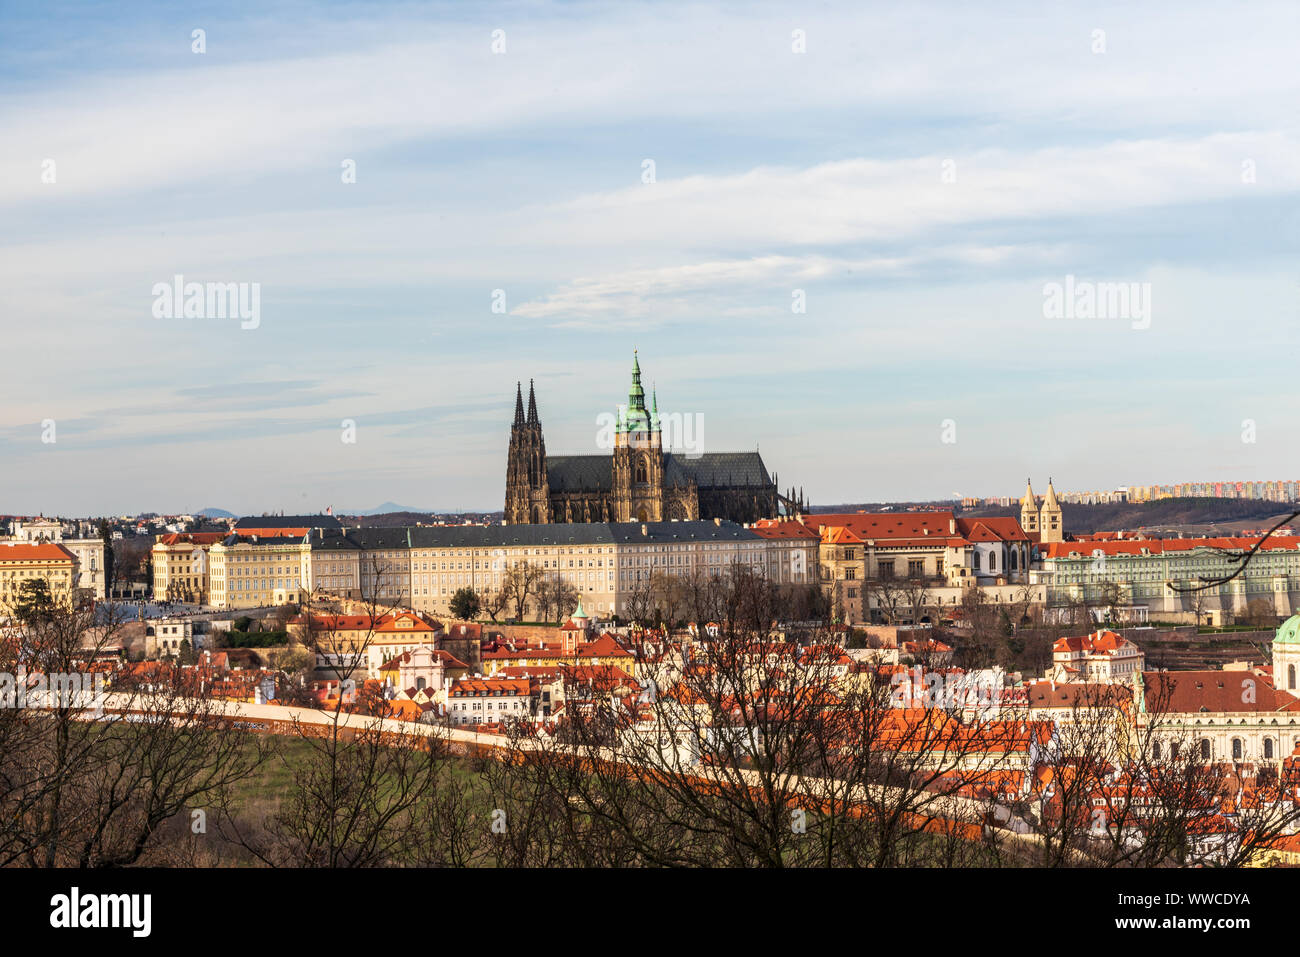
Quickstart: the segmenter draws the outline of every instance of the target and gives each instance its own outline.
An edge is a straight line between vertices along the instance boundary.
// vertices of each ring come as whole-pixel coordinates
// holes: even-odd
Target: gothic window
[[[645,457],[637,458],[635,473],[635,481],[639,484],[643,484],[647,482],[647,467]]]

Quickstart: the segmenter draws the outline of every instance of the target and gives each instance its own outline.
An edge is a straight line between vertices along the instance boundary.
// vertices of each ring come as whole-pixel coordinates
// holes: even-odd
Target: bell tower
[[[1039,511],[1036,498],[1033,492],[1031,482],[1027,478],[1027,486],[1025,494],[1020,501],[1021,510],[1020,517],[1020,523],[1023,530],[1032,538],[1036,537],[1039,530]]]
[[[1063,525],[1062,510],[1055,494],[1051,479],[1049,477],[1049,483],[1039,515],[1040,540],[1045,543],[1063,541]]]
[[[664,521],[663,494],[663,478],[664,468],[661,431],[657,405],[657,395],[653,395],[651,408],[647,409],[638,356],[634,349],[634,362],[627,406],[619,409],[612,462],[615,521]]]
[[[534,386],[531,380],[527,414],[524,410],[521,383],[517,383],[516,403],[508,453],[505,519],[508,524],[545,524],[551,521],[549,491],[544,438],[536,406]]]

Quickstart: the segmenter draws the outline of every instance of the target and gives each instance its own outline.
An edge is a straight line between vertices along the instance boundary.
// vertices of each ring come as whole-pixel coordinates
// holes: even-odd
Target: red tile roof
[[[187,544],[210,545],[221,541],[228,536],[229,532],[197,532],[195,533],[172,533],[161,536],[158,540],[159,544],[168,545]]]
[[[467,678],[458,679],[451,684],[450,696],[482,696],[495,695],[498,691],[503,695],[528,695],[532,683],[527,679]]]
[[[56,561],[71,560],[75,557],[72,552],[60,544],[44,543],[29,544],[25,543],[0,543],[0,561]]]
[[[1180,671],[1176,672],[1148,672],[1143,675],[1147,708],[1164,713],[1235,712],[1257,712],[1300,711],[1300,700],[1286,692],[1275,689],[1264,677],[1250,672],[1226,671]]]
[[[833,544],[874,541],[877,545],[900,547],[927,545],[959,546],[975,542],[1029,542],[1028,537],[1013,517],[959,518],[950,510],[873,513],[868,512],[819,514],[807,516],[805,521],[807,525],[818,530],[825,542]]]
[[[1091,558],[1096,552],[1109,556],[1150,554],[1157,555],[1184,553],[1200,548],[1231,552],[1244,552],[1253,547],[1257,539],[1244,537],[1216,537],[1210,538],[1158,539],[1131,539],[1107,541],[1094,540],[1052,543],[1040,546],[1040,553],[1046,558],[1069,558],[1073,552],[1081,558]],[[1260,551],[1288,551],[1300,549],[1300,537],[1274,536],[1266,540]]]
[[[1053,653],[1079,653],[1112,655],[1122,651],[1136,650],[1136,646],[1120,635],[1108,630],[1101,630],[1084,636],[1061,638],[1053,643]]]
[[[761,537],[771,539],[807,539],[814,540],[819,538],[818,532],[803,522],[790,519],[785,520],[765,519],[752,524],[751,530]]]

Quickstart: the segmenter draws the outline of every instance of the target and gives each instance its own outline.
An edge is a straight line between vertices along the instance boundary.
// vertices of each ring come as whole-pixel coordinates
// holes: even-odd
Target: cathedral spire
[[[530,378],[530,391],[528,403],[527,421],[529,425],[540,425],[537,413],[533,380]]]
[[[629,394],[629,410],[645,412],[644,394],[644,390],[641,384],[641,371],[639,365],[639,361],[636,350],[634,348],[634,364],[632,374],[632,384]]]
[[[1051,478],[1049,476],[1049,484],[1047,488],[1047,492],[1044,498],[1043,507],[1059,511],[1060,507],[1053,485]]]
[[[656,431],[657,427],[653,423],[651,413],[647,410],[645,392],[641,382],[641,371],[636,350],[634,350],[634,358],[631,387],[628,394],[628,403],[621,422],[617,430],[621,433],[643,433]]]
[[[522,400],[521,383],[517,381],[517,392],[513,426],[518,427],[522,426],[525,422],[523,405]]]

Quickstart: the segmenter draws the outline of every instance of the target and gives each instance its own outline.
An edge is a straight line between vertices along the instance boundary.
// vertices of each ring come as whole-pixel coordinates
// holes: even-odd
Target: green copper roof
[[[618,432],[631,432],[654,431],[657,427],[657,415],[653,416],[646,410],[644,390],[640,380],[641,373],[636,352],[634,350],[634,363],[631,388],[629,392],[629,402],[626,410],[616,428]]]
[[[634,364],[632,376],[632,384],[629,394],[629,405],[632,410],[644,410],[644,390],[640,382],[641,373],[638,359],[634,350]]]
[[[1300,613],[1287,619],[1277,630],[1273,644],[1282,644],[1293,645],[1300,644]]]

